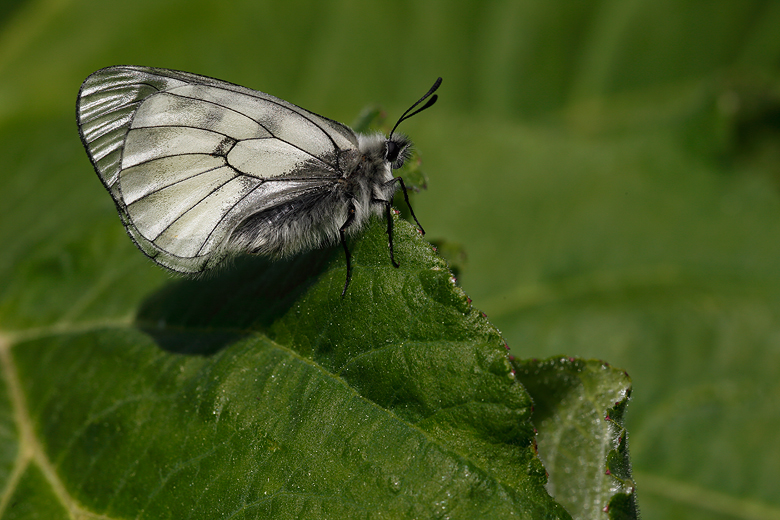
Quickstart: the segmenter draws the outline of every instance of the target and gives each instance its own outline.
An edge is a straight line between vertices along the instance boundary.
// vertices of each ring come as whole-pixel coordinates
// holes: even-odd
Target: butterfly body
[[[76,108],[81,139],[100,179],[112,196],[126,230],[138,247],[158,264],[181,273],[194,274],[209,270],[235,254],[249,253],[278,258],[341,241],[347,254],[349,282],[349,255],[344,236],[359,231],[372,214],[389,213],[391,199],[402,180],[391,173],[404,162],[411,144],[407,137],[391,132],[391,136],[355,134],[349,127],[262,92],[199,75],[149,67],[120,66],[103,69],[89,76],[81,87]]]

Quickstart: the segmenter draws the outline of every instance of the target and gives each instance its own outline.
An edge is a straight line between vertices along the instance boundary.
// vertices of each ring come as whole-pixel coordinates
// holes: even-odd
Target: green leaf
[[[644,520],[780,519],[780,453],[771,443],[779,429],[780,211],[777,183],[776,89],[780,59],[780,3],[763,0],[699,2],[690,0],[463,2],[455,10],[441,2],[239,1],[228,4],[199,0],[113,2],[7,1],[0,26],[0,335],[15,341],[48,331],[53,335],[129,323],[152,294],[172,283],[169,275],[153,266],[130,244],[74,133],[73,105],[80,81],[99,67],[125,63],[168,67],[205,74],[266,91],[336,120],[348,123],[366,103],[381,102],[392,122],[440,75],[444,78],[437,106],[403,124],[403,129],[424,152],[429,190],[414,197],[413,206],[431,241],[463,244],[469,260],[458,281],[498,328],[518,358],[544,358],[558,354],[605,360],[630,372],[635,389],[628,416],[633,470]],[[194,351],[213,352],[231,341],[189,330]],[[1,440],[17,438],[0,398]],[[11,471],[16,452],[12,446],[0,459],[0,471]]]
[[[522,382],[534,400],[533,422],[538,431],[538,449],[550,476],[546,489],[577,519],[597,518],[607,512],[610,519],[638,519],[635,489],[628,455],[627,434],[624,425],[624,414],[631,392],[630,380],[624,371],[616,369],[601,361],[591,360],[585,361],[561,356],[544,360],[513,360],[518,380]]]
[[[455,284],[446,265],[410,224],[396,218],[396,257],[403,267],[396,269],[389,262],[385,225],[377,218],[362,237],[350,244],[356,266],[346,297],[340,297],[345,271],[343,256],[332,249],[273,264],[249,258],[208,280],[187,280],[170,283],[144,302],[134,322],[85,327],[83,331],[46,330],[24,335],[3,349],[15,419],[6,426],[23,433],[17,458],[5,487],[12,496],[4,502],[4,513],[19,505],[33,509],[39,498],[54,495],[67,510],[115,518],[206,518],[230,514],[248,518],[355,518],[378,513],[394,519],[411,517],[570,518],[544,491],[545,471],[535,453],[530,399],[513,375],[502,338]]]

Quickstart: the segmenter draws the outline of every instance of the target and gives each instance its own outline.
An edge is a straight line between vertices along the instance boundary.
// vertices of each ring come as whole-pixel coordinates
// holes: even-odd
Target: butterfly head
[[[402,134],[393,134],[389,136],[385,142],[385,152],[384,159],[391,164],[392,169],[397,169],[401,167],[409,157],[411,153],[411,148],[412,144],[408,137]]]

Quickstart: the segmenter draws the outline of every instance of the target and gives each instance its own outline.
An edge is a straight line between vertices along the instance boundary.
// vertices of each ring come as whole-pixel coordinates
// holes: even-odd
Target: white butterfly
[[[441,77],[417,103],[401,116],[389,136],[356,134],[349,127],[267,94],[208,77],[182,72],[148,67],[118,66],[98,70],[83,82],[76,105],[80,136],[98,175],[113,198],[127,232],[142,252],[160,265],[181,273],[201,273],[240,252],[279,258],[340,241],[346,253],[347,276],[342,296],[350,283],[351,262],[344,234],[358,232],[372,214],[386,213],[391,263],[398,266],[393,257],[391,199],[400,184],[408,205],[407,193],[402,178],[392,176],[392,170],[401,167],[409,154],[411,143],[405,136],[393,133],[400,122],[434,104]],[[415,112],[409,113],[428,97],[428,102]]]

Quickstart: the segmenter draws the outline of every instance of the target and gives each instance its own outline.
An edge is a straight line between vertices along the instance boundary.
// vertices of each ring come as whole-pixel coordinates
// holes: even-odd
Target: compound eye
[[[391,163],[395,163],[397,160],[401,149],[399,145],[395,141],[389,140],[386,141],[386,145],[385,160]]]

